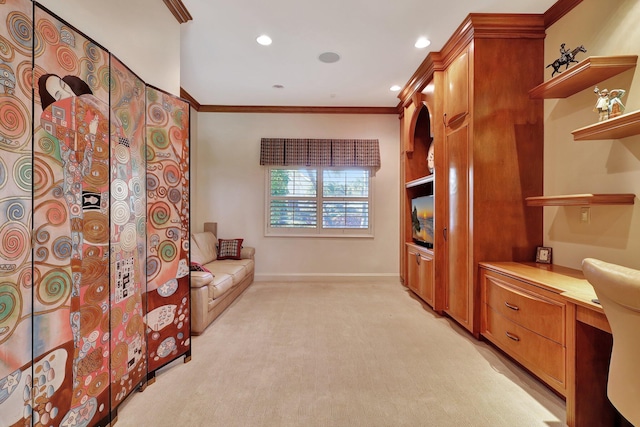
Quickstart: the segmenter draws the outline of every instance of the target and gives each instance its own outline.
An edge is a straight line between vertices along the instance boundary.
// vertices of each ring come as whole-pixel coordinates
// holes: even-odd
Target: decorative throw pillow
[[[227,259],[234,259],[238,260],[241,259],[241,252],[243,239],[218,239],[218,254],[217,258],[222,260]]]
[[[191,262],[190,265],[190,270],[193,271],[198,271],[207,272],[211,273],[212,272],[201,264],[196,262]]]

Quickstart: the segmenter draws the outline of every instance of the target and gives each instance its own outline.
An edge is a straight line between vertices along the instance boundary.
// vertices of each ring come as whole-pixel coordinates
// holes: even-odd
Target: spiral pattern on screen
[[[147,256],[146,269],[148,282],[154,279],[160,271],[161,263],[159,258],[155,255]]]
[[[23,191],[30,191],[31,187],[32,169],[31,156],[23,156],[15,162],[13,172],[13,176],[15,184]]]
[[[101,86],[107,90],[115,84],[115,80],[110,78],[110,71],[108,65],[102,65],[98,70],[96,83],[96,87]]]
[[[0,335],[0,344],[7,340],[12,334],[22,314],[22,307],[23,303],[20,291],[12,283],[4,282],[0,284],[0,330],[6,330],[8,331]]]
[[[80,308],[80,332],[82,336],[87,336],[97,328],[100,323],[103,314],[101,308],[97,305],[88,304],[85,300],[85,302]]]
[[[71,74],[75,74],[77,71],[79,63],[75,52],[65,45],[59,45],[56,51],[56,55],[58,63],[62,69]]]
[[[142,180],[139,176],[133,176],[129,182],[129,188],[132,192],[134,197],[138,199],[143,197],[144,195],[143,181]]]
[[[64,260],[70,258],[72,251],[72,243],[71,239],[67,236],[62,236],[57,238],[53,241],[52,250],[53,255],[56,259],[60,260]]]
[[[19,221],[23,220],[25,215],[26,211],[25,207],[22,202],[11,202],[7,207],[6,211],[6,215],[9,221]]]
[[[151,130],[149,139],[151,143],[155,147],[159,149],[163,150],[169,147],[170,141],[165,130],[156,128]]]
[[[157,104],[152,104],[148,110],[148,117],[150,120],[152,125],[159,127],[165,126],[168,122],[169,118],[168,113],[163,109],[161,105]]]
[[[44,41],[51,45],[55,45],[59,43],[60,37],[59,33],[56,27],[48,20],[44,19],[40,19],[37,24],[37,30],[41,35]]]
[[[130,224],[126,224],[120,234],[120,244],[123,251],[128,252],[135,250],[137,242],[137,237],[136,228],[133,223],[128,223]]]
[[[112,196],[115,200],[122,201],[126,199],[129,195],[129,189],[127,184],[124,180],[120,179],[114,179],[111,184],[111,192]]]
[[[15,52],[13,47],[10,41],[1,35],[0,36],[0,60],[4,61],[4,62],[8,63],[12,62],[15,56]]]
[[[8,222],[0,227],[0,258],[11,261],[16,260],[27,255],[28,248],[30,241],[30,234],[25,224],[20,222]]]
[[[171,216],[171,211],[170,207],[167,203],[163,201],[159,201],[152,204],[149,210],[149,220],[154,228],[160,228],[166,224],[170,220]]]
[[[87,390],[88,394],[93,397],[97,397],[109,384],[109,376],[108,372],[102,372],[97,375],[90,384]]]
[[[114,152],[115,150],[115,158],[118,162],[122,164],[126,164],[129,163],[130,159],[130,151],[128,147],[119,144],[115,147]]]
[[[0,95],[0,122],[2,123],[2,127],[0,127],[0,135],[1,135],[10,140],[15,140],[24,136],[30,124],[30,115],[28,109],[20,99],[12,96]]]
[[[171,262],[176,258],[177,254],[177,249],[174,243],[168,240],[164,240],[166,241],[161,242],[158,248],[158,253],[162,261],[167,262]]]
[[[84,177],[85,182],[90,185],[95,187],[99,187],[104,184],[108,182],[109,172],[108,165],[103,163],[94,162],[91,169],[91,173]]]
[[[107,216],[99,212],[91,211],[84,214],[83,233],[84,239],[88,242],[98,244],[108,242],[109,228]]]
[[[48,223],[55,226],[59,226],[63,224],[68,221],[67,212],[67,208],[64,204],[59,201],[55,200],[48,200],[39,205],[39,209],[46,209],[46,219]]]
[[[182,176],[178,167],[175,163],[165,163],[164,166],[163,177],[166,183],[170,186],[175,186],[179,184]]]
[[[92,304],[98,304],[106,299],[108,295],[108,281],[105,276],[101,278],[92,282],[86,281],[88,283],[88,287],[85,292],[85,302]],[[82,283],[85,284],[85,279],[83,275]]]
[[[72,282],[69,273],[62,269],[53,269],[45,273],[38,285],[35,294],[38,301],[45,306],[53,306],[65,302],[70,295]]]
[[[123,225],[129,222],[131,215],[131,211],[129,206],[126,201],[116,201],[111,204],[111,218],[113,223],[117,225]]]
[[[7,15],[7,29],[9,30],[9,34],[15,45],[13,46],[26,55],[31,55],[32,43],[32,38],[33,28],[31,19],[23,13],[14,10]],[[41,52],[43,46],[38,34],[36,32],[36,43],[40,46],[34,46],[36,52]]]
[[[156,176],[148,172],[146,180],[147,186],[147,191],[152,192],[156,191],[160,183],[159,178]]]

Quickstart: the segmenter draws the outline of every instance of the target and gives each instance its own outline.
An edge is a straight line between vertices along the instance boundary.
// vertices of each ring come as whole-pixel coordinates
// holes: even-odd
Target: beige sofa
[[[217,223],[205,223],[204,232],[191,233],[191,261],[202,265],[211,272],[191,271],[191,332],[195,335],[201,334],[211,322],[219,316],[254,280],[254,259],[255,249],[250,247],[242,247],[240,260],[227,259],[223,260],[217,259]]]

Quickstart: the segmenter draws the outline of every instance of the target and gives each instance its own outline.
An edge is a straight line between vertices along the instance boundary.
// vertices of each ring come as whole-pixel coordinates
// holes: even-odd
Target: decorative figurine
[[[572,50],[565,48],[565,43],[562,43],[560,49],[560,58],[556,60],[551,64],[547,65],[545,68],[553,67],[552,77],[557,73],[561,73],[560,68],[562,65],[566,65],[565,70],[568,69],[570,64],[579,62],[574,57],[580,52],[587,52],[586,48],[582,45]]]
[[[603,121],[609,119],[609,93],[607,89],[600,90],[597,86],[594,89],[594,93],[598,94],[598,99],[594,108],[594,111],[597,111],[599,114],[599,121]]]
[[[609,118],[618,117],[624,113],[625,107],[621,100],[621,98],[625,95],[626,91],[621,89],[613,89],[609,94],[610,97],[609,102]]]

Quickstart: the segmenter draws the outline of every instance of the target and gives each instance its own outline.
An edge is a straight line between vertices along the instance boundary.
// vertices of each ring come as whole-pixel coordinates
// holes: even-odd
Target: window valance
[[[260,164],[274,166],[325,166],[348,167],[371,167],[379,170],[380,164],[379,140],[375,139],[300,139],[275,138],[261,138]]]

